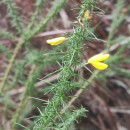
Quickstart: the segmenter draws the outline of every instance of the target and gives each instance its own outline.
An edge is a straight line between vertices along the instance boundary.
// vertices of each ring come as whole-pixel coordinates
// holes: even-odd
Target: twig
[[[61,34],[70,33],[74,31],[71,29],[67,29],[65,30],[58,30],[45,32],[44,33],[40,33],[34,36],[34,38],[42,37],[52,35]]]
[[[119,113],[126,114],[130,114],[130,108],[129,110],[121,109],[117,108],[119,109],[115,108],[110,108],[110,111],[114,113]]]

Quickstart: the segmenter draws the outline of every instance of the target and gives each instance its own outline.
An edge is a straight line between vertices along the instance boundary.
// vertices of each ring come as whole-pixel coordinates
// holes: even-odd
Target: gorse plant
[[[90,16],[88,19],[89,13],[87,10],[88,16],[86,13],[86,9],[90,10],[92,13],[95,2],[96,1],[88,1],[84,0],[82,3],[81,10],[78,17],[79,21],[79,26],[75,29],[73,33],[68,39],[68,48],[60,66],[61,66],[60,70],[60,76],[57,84],[54,84],[54,86],[52,92],[54,95],[52,99],[46,103],[47,105],[43,111],[41,115],[37,120],[35,124],[34,129],[38,129],[39,130],[53,128],[53,125],[55,125],[57,121],[57,117],[58,115],[60,120],[60,113],[67,101],[66,92],[68,92],[74,88],[72,87],[74,87],[72,83],[75,82],[75,77],[77,77],[76,73],[75,73],[77,65],[79,65],[81,62],[81,51],[83,47],[83,42],[86,38],[86,34],[88,33],[88,38],[91,34],[90,25]],[[63,41],[67,39],[64,37],[61,37],[50,40],[47,41],[47,42],[52,45],[57,45],[63,42]],[[98,64],[98,67],[96,67],[102,69],[100,68],[107,68],[106,65],[102,63],[99,63],[95,62],[91,64]],[[108,58],[110,56],[101,56],[103,57],[98,57],[99,61],[102,61]],[[60,129],[67,129],[64,124],[63,128],[61,127]],[[75,118],[72,118],[73,120],[76,119],[76,115],[75,113]],[[62,119],[61,117],[61,121],[62,123]],[[105,65],[105,67],[104,66],[102,65]]]
[[[90,26],[93,18],[94,10],[102,11],[96,5],[96,0],[83,0],[81,3],[78,16],[77,15],[76,27],[71,34],[68,34],[51,39],[47,40],[46,44],[52,45],[52,49],[48,51],[39,50],[35,49],[30,45],[31,39],[35,37],[36,34],[44,30],[49,22],[63,7],[67,2],[67,0],[55,0],[51,8],[48,12],[46,16],[39,21],[38,17],[42,10],[42,8],[46,0],[36,0],[35,6],[35,11],[32,15],[30,21],[28,25],[24,25],[21,20],[21,16],[19,16],[18,10],[19,8],[14,4],[13,0],[3,0],[2,3],[6,5],[8,10],[8,15],[11,19],[12,26],[16,29],[14,33],[10,33],[5,29],[1,29],[0,34],[0,38],[11,39],[12,42],[17,43],[13,51],[12,51],[3,45],[0,45],[0,51],[9,59],[9,63],[6,68],[3,76],[1,79],[0,93],[3,99],[5,97],[9,99],[12,96],[6,96],[9,92],[9,90],[14,90],[17,85],[23,86],[25,87],[20,88],[19,94],[20,100],[19,98],[20,103],[13,115],[10,124],[11,130],[16,130],[20,124],[24,129],[29,129],[40,130],[70,130],[74,129],[73,125],[76,120],[81,117],[84,116],[87,111],[86,109],[82,107],[76,110],[70,111],[68,110],[71,105],[77,99],[87,86],[89,86],[95,78],[98,73],[100,77],[106,77],[98,70],[103,70],[109,67],[109,72],[114,70],[110,70],[116,66],[113,64],[119,64],[119,60],[125,63],[129,61],[124,61],[121,55],[128,46],[130,41],[130,39],[127,40],[125,45],[121,46],[119,50],[109,59],[110,54],[102,54],[105,53],[110,53],[110,51],[113,51],[113,46],[115,42],[121,40],[113,38],[115,34],[118,27],[124,19],[123,15],[120,19],[119,15],[123,7],[123,3],[119,0],[115,11],[114,16],[111,27],[112,31],[109,35],[105,47],[104,52],[100,52],[100,54],[95,55],[88,59],[84,59],[87,61],[82,63],[82,52],[84,48],[84,41],[93,39],[98,40],[94,34],[93,35],[94,29]],[[44,94],[50,93],[53,95],[51,99],[46,101],[42,100],[45,104],[41,104],[37,111],[39,111],[40,115],[33,118],[34,123],[31,122],[28,128],[25,127],[21,122],[28,113],[27,108],[31,100],[29,97],[37,97],[31,99],[37,99],[40,94],[44,95]],[[47,88],[42,88],[43,84],[38,88],[36,84],[37,81],[43,71],[48,66],[52,64],[58,64],[59,65],[59,69],[44,77],[42,80],[48,84]],[[91,77],[87,80],[80,76],[78,69],[84,67],[92,73]],[[57,75],[56,79],[57,81],[53,84],[44,79],[56,73]],[[121,75],[130,76],[126,70],[115,67],[114,71],[117,72],[118,71]],[[72,99],[68,95],[67,97],[68,93],[75,89],[80,88]],[[89,64],[93,65],[97,70],[92,72],[85,66]],[[10,83],[9,77],[12,73],[14,73],[13,78]],[[18,55],[24,51],[22,58],[18,59]],[[29,67],[29,71],[25,75],[26,67]],[[6,109],[10,105],[9,100],[6,104]],[[121,37],[123,41],[127,37],[122,37]],[[115,20],[119,17],[119,21]],[[106,63],[102,63],[106,60]],[[72,128],[69,128],[71,124]],[[31,110],[33,106],[29,109]]]

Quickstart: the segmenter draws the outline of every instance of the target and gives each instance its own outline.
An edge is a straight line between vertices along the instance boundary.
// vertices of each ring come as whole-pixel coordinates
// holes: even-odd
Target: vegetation
[[[74,122],[80,118],[86,117],[87,109],[82,106],[75,108],[71,108],[72,104],[76,101],[83,92],[87,88],[92,85],[95,79],[99,79],[105,81],[107,77],[107,73],[111,74],[113,73],[117,73],[122,76],[130,78],[130,75],[127,70],[122,67],[122,65],[129,63],[130,60],[123,57],[124,53],[128,47],[130,42],[130,37],[123,35],[117,33],[119,27],[125,18],[125,14],[121,13],[124,6],[124,1],[118,0],[114,11],[113,18],[111,24],[111,30],[106,41],[97,38],[94,33],[95,29],[92,24],[93,19],[93,15],[103,14],[104,13],[98,6],[98,1],[94,0],[83,0],[78,6],[78,13],[77,20],[73,24],[75,27],[71,33],[64,34],[61,38],[59,43],[56,38],[51,45],[53,45],[50,50],[40,50],[35,48],[31,45],[32,39],[36,37],[38,33],[42,32],[47,28],[48,24],[59,12],[65,5],[69,1],[65,0],[55,0],[52,6],[49,10],[45,17],[40,18],[40,12],[41,14],[44,4],[48,1],[44,0],[36,0],[35,6],[35,12],[31,16],[30,21],[27,25],[20,19],[24,16],[20,15],[20,10],[17,6],[13,0],[3,0],[1,4],[7,7],[8,16],[11,20],[11,26],[16,30],[13,32],[9,32],[6,28],[0,29],[0,38],[9,40],[15,44],[14,50],[11,50],[2,43],[0,45],[0,50],[3,55],[7,58],[9,62],[4,71],[0,81],[0,92],[2,101],[4,105],[4,113],[6,117],[9,109],[15,109],[14,113],[11,115],[11,119],[9,122],[9,129],[14,130],[21,129],[48,130],[75,130]],[[92,45],[94,41],[99,41],[104,44],[105,47],[98,53],[109,53],[104,56],[108,56],[100,60],[91,62],[88,56],[88,59],[83,59],[82,55],[85,47],[86,47],[85,42],[90,42],[90,40]],[[43,83],[39,85],[37,83],[45,69],[51,65],[57,66],[55,71],[48,74],[44,74],[45,77],[41,79],[40,83]],[[17,93],[19,98],[19,106],[13,101],[13,97],[11,94],[12,91]],[[80,68],[85,68],[90,77],[86,79],[80,72]],[[46,95],[51,93],[51,98],[48,100],[40,99],[41,95]],[[28,125],[24,125],[24,119],[29,116],[30,116],[31,121]],[[91,71],[87,64],[91,64],[96,67],[95,71]],[[39,114],[29,113],[35,109],[36,109]],[[50,78],[52,79],[53,75],[57,77],[51,82]],[[77,91],[74,95],[68,93],[74,92]],[[106,60],[105,64],[99,62]],[[16,91],[20,89],[20,94]],[[110,56],[108,54],[111,54],[110,58],[106,59]],[[99,69],[107,69],[103,71]],[[12,78],[10,82],[10,74]],[[17,95],[14,97],[17,98]]]

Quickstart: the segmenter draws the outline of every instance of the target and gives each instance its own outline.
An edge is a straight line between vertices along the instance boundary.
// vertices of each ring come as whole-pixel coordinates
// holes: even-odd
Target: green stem
[[[28,91],[30,86],[30,82],[32,82],[32,77],[34,72],[36,68],[36,66],[37,65],[33,64],[29,75],[28,78],[25,88],[24,94],[21,102],[20,103],[20,104],[16,112],[11,121],[11,129],[15,130],[15,125],[17,121],[18,123],[21,113],[22,115],[22,112],[29,100],[28,97]]]
[[[7,81],[7,79],[12,67],[16,57],[23,43],[24,42],[20,40],[17,45],[11,58],[9,62],[9,64],[5,72],[2,82],[0,89],[0,95],[3,93],[5,85]]]

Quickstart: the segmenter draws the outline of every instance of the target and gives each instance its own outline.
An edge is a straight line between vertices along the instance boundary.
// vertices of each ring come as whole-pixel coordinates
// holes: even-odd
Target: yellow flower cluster
[[[101,62],[107,60],[110,56],[110,54],[104,54],[100,53],[102,54],[98,54],[92,57],[88,60],[87,64],[91,64],[97,69],[103,70],[107,68],[109,66],[106,64]]]

